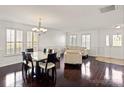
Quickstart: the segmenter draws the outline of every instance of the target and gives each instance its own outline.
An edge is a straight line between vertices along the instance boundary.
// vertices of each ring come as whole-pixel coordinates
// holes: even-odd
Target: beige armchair
[[[64,62],[70,64],[82,64],[82,52],[79,50],[66,50],[64,54]]]

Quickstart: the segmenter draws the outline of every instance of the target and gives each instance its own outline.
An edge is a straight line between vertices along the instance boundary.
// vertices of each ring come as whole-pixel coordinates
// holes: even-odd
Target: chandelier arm
[[[47,30],[47,29],[42,27],[41,24],[41,18],[39,18],[39,20],[38,27],[32,29],[33,31],[38,32],[46,32]]]

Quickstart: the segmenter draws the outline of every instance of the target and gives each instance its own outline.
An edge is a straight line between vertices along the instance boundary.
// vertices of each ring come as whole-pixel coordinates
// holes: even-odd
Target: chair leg
[[[44,73],[44,69],[40,69],[42,70],[41,72],[42,76]]]
[[[25,68],[23,62],[22,65],[22,76],[25,83],[25,72],[24,74],[25,69],[23,68]]]
[[[54,77],[54,68],[52,68],[52,77]]]
[[[56,76],[57,78],[56,71],[56,67],[52,69],[52,78],[55,85],[56,83]]]
[[[34,68],[32,68],[31,74],[31,78],[33,81],[34,72]]]
[[[27,81],[28,77],[27,79],[27,72],[28,68],[27,67],[23,62],[22,67],[22,75],[24,82]]]
[[[54,79],[54,84],[56,84],[56,80],[57,76],[56,68],[55,66],[55,70]]]
[[[52,77],[54,78],[56,75],[56,68],[54,68],[56,67],[52,68]]]
[[[45,72],[45,75],[48,76],[49,76],[49,70],[48,68]]]
[[[49,76],[49,68],[47,71],[47,75]]]

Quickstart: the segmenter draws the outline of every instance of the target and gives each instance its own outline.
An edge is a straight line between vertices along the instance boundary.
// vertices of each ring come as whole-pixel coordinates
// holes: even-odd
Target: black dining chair
[[[47,51],[46,47],[45,49],[44,47],[43,53],[46,53]]]
[[[34,49],[32,48],[28,48],[27,50],[26,48],[26,52],[34,52]]]
[[[32,58],[30,53],[28,53],[26,54],[27,58],[26,60],[28,64],[28,66],[31,70],[31,73],[32,79],[35,74],[34,70],[36,69],[36,63]]]
[[[23,59],[22,64],[22,74],[24,82],[26,78],[27,81],[27,76],[28,64],[26,60],[27,60],[26,57],[27,59],[26,54],[25,52],[22,52],[22,61]]]
[[[22,66],[22,73],[23,77],[27,79],[27,76],[30,75],[33,81],[33,77],[35,74],[34,70],[36,67],[36,62],[33,61],[30,53],[25,54],[25,52],[22,52],[23,60],[24,60]],[[31,69],[31,70],[30,71],[30,69]]]
[[[25,52],[22,52],[22,58],[24,62],[26,60],[26,56]]]
[[[39,64],[40,68],[44,71],[41,72],[45,71],[44,72],[46,76],[49,75],[49,70],[52,70],[52,77],[56,76],[56,53],[52,53],[54,54],[48,54],[47,60],[44,64],[43,62]]]
[[[48,53],[50,54],[54,51],[52,49],[49,49]]]

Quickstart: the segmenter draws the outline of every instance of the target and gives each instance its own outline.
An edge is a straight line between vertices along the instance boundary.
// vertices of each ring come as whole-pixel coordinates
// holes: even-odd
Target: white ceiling
[[[102,13],[98,10],[106,6],[94,5],[80,5],[82,6],[76,5],[72,5],[64,6],[66,5],[59,6],[61,5],[56,6],[44,5],[35,6],[31,5],[23,6],[19,6],[15,5],[17,6],[0,6],[0,20],[7,20],[21,23],[33,25],[37,25],[39,17],[42,17],[43,19],[43,25],[49,28],[52,28],[58,30],[79,30],[88,29],[105,28],[110,28],[115,25],[119,24],[123,24],[124,20],[124,14],[123,12],[124,6],[117,6],[118,8],[114,11],[109,12],[105,13]]]

